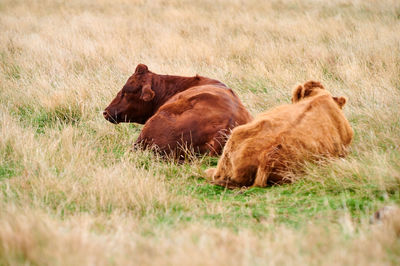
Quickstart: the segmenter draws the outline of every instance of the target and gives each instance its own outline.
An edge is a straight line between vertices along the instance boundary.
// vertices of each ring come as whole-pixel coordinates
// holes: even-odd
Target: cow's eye
[[[132,94],[136,94],[141,90],[138,88],[137,88],[127,91],[127,93]]]
[[[128,95],[133,94],[134,94],[138,92],[139,91],[138,88],[128,87],[130,88],[126,88],[123,92],[125,94],[130,94]]]
[[[130,91],[126,91],[125,90],[124,95],[128,96],[132,94],[132,93],[136,93],[134,91],[128,90]]]

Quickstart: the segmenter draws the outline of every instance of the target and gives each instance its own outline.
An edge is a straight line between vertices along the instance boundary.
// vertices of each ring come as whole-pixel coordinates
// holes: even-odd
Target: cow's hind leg
[[[268,180],[277,163],[278,163],[279,157],[279,151],[283,148],[280,144],[266,151],[260,155],[260,163],[259,163],[255,179],[253,184],[252,187],[266,187],[267,185]]]
[[[258,168],[257,172],[256,177],[252,186],[253,187],[266,187],[267,185],[268,178],[270,174],[270,167],[265,167],[260,165]]]

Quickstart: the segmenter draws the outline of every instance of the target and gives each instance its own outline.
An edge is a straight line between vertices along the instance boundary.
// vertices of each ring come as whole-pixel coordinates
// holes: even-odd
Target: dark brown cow
[[[226,137],[235,126],[244,124],[251,121],[252,117],[232,90],[219,81],[200,76],[188,77],[161,75],[156,74],[148,70],[147,66],[139,64],[134,73],[103,113],[105,118],[112,123],[133,122],[145,124],[139,137],[135,144],[140,144],[144,148],[149,147],[154,148],[163,153],[173,152],[177,155],[187,148],[192,148],[197,153],[215,155],[220,154],[226,141]]]

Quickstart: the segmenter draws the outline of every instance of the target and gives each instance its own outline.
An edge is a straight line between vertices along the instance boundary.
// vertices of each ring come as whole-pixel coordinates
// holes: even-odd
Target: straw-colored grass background
[[[206,1],[109,1],[47,0],[17,1],[1,0],[0,5],[0,264],[11,265],[263,265],[301,264],[396,265],[400,259],[399,225],[376,226],[368,223],[369,216],[381,206],[400,203],[400,1],[310,1],[224,1],[220,0]],[[216,159],[200,158],[182,165],[160,160],[148,152],[129,152],[130,146],[138,135],[141,126],[133,124],[113,125],[103,119],[101,113],[139,63],[145,63],[156,73],[188,76],[198,74],[221,80],[235,90],[253,114],[289,101],[291,89],[298,83],[311,79],[320,81],[335,95],[349,98],[344,110],[356,133],[350,155],[324,166],[308,165],[306,172],[296,184],[245,191],[228,191],[208,184],[200,178],[205,168],[216,164]]]

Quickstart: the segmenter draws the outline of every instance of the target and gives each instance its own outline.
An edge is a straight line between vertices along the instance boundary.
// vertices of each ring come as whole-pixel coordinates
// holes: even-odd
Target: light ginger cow
[[[264,187],[270,184],[280,184],[291,181],[289,173],[295,173],[305,161],[329,157],[342,157],[346,155],[347,149],[353,138],[353,131],[348,121],[341,110],[346,102],[344,97],[333,97],[319,82],[309,81],[299,86],[293,91],[292,104],[282,105],[260,114],[250,123],[236,127],[229,138],[217,167],[206,170],[206,175],[214,184],[231,188],[247,187],[251,186]]]

